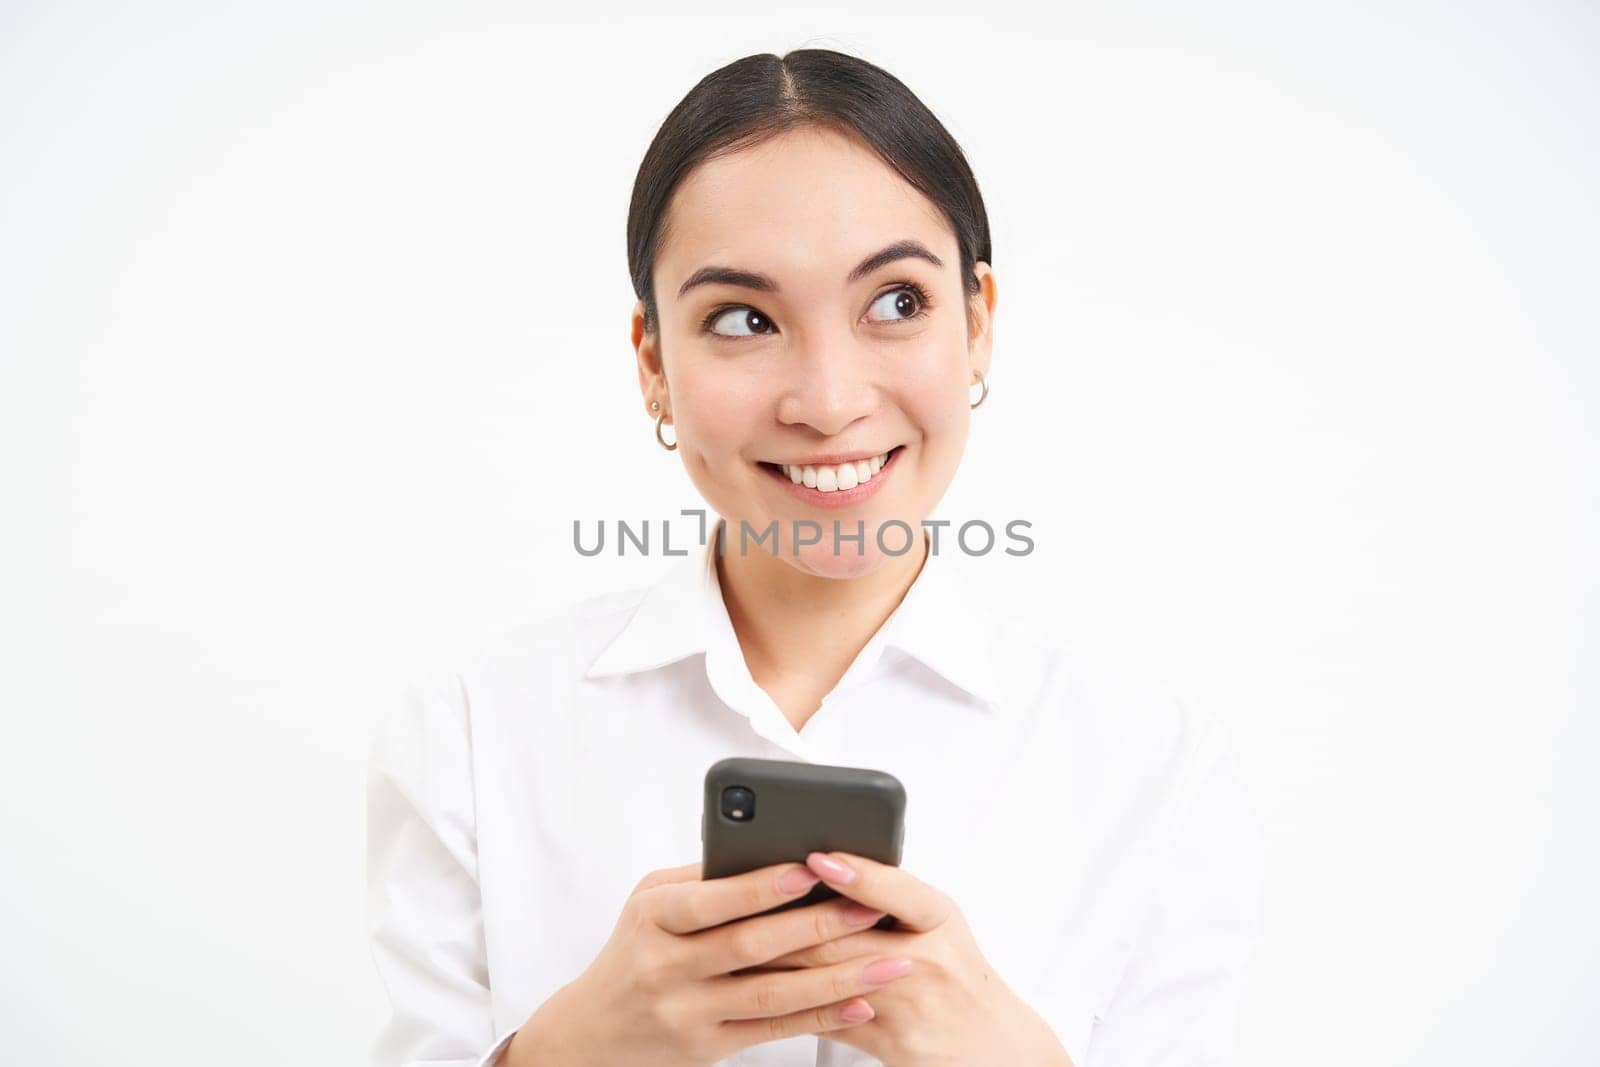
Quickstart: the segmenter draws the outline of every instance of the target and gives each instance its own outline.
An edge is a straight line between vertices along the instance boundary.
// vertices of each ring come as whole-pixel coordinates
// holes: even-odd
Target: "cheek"
[[[954,431],[960,433],[966,421],[969,405],[964,373],[965,364],[964,353],[957,359],[952,359],[948,352],[942,351],[923,365],[923,373],[903,377],[898,394],[907,417],[929,437]]]
[[[682,434],[692,441],[692,448],[713,462],[732,457],[748,444],[759,424],[766,399],[759,394],[759,383],[748,383],[731,375],[703,374],[681,374],[674,382],[674,422]]]

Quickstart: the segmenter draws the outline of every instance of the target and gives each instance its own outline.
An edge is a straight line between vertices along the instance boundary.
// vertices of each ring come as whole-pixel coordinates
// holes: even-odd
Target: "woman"
[[[1216,725],[1177,706],[1102,687],[1062,650],[987,612],[973,584],[953,571],[953,530],[922,526],[957,472],[973,411],[987,395],[996,295],[984,202],[957,144],[903,83],[871,64],[828,50],[745,57],[704,78],[666,119],[639,169],[627,227],[641,396],[661,447],[674,451],[719,520],[702,544],[651,587],[604,595],[508,635],[471,667],[421,691],[374,744],[369,796],[374,957],[395,1009],[372,1049],[378,1064],[1194,1064],[1224,1060],[1257,921],[1261,843]],[[876,768],[896,774],[908,792],[903,863],[897,868],[845,853],[817,853],[729,879],[699,878],[700,782],[709,764],[732,754]],[[839,898],[763,916],[823,879]]]

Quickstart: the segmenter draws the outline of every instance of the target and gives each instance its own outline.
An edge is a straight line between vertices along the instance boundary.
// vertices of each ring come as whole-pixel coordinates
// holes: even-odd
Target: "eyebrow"
[[[688,278],[678,290],[680,299],[693,287],[710,284],[724,284],[775,293],[780,291],[777,282],[768,275],[737,268],[711,265],[701,268]],[[865,258],[846,277],[845,284],[852,284],[886,264],[905,258],[917,258],[925,260],[937,268],[943,268],[942,260],[921,243],[910,238],[896,242]]]

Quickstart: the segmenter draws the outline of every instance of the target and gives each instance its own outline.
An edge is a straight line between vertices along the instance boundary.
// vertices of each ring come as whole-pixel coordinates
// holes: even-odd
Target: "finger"
[[[796,950],[763,963],[759,967],[777,969],[790,969],[825,966],[871,954],[892,954],[904,951],[905,936],[869,928],[862,931]]]
[[[677,867],[655,870],[644,876],[629,895],[633,895],[656,886],[700,879],[702,866],[701,860]]]
[[[807,1034],[828,1032],[859,1026],[875,1017],[875,1011],[865,999],[857,997],[841,1003],[808,1009],[775,1018],[722,1022],[719,1029],[727,1047],[739,1049],[759,1043]],[[846,1011],[859,1013],[863,1018],[846,1017]]]
[[[716,927],[740,918],[756,915],[803,896],[817,883],[817,876],[803,864],[785,862],[722,878],[686,881],[656,887],[656,900],[652,902],[654,920],[662,929],[675,934],[686,935]]]
[[[724,978],[713,988],[712,1001],[717,1017],[725,1021],[765,1019],[838,1003],[873,992],[902,979],[914,969],[914,962],[907,957],[875,956],[866,959],[850,960],[829,967]]]
[[[757,965],[802,948],[831,940],[871,926],[884,914],[845,898],[836,897],[827,901],[786,910],[772,915],[757,916],[694,935],[685,947],[692,972],[699,976],[725,975],[733,971]]]
[[[940,925],[950,917],[954,906],[945,894],[898,867],[850,853],[815,851],[806,856],[807,866],[837,892],[894,916],[898,926],[923,933]]]

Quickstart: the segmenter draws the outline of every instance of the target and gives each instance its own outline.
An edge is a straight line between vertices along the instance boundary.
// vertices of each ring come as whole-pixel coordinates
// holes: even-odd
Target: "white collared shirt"
[[[648,871],[698,861],[703,777],[711,763],[733,755],[885,769],[903,782],[907,796],[902,868],[947,893],[961,909],[983,953],[1008,985],[1050,1024],[1077,1067],[1169,1067],[1227,1062],[1246,968],[1258,941],[1263,855],[1259,820],[1232,772],[1228,741],[1217,721],[1130,685],[1092,677],[1067,652],[988,612],[952,552],[931,553],[906,596],[799,732],[751,677],[722,599],[709,544],[676,561],[656,585],[601,595],[500,636],[473,664],[416,687],[373,739],[368,785],[370,935],[373,959],[394,1011],[371,1044],[371,1064],[488,1067],[530,1013],[588,966],[609,937],[628,893]],[[806,1035],[748,1047],[717,1067],[875,1066],[880,1061],[825,1037]]]

